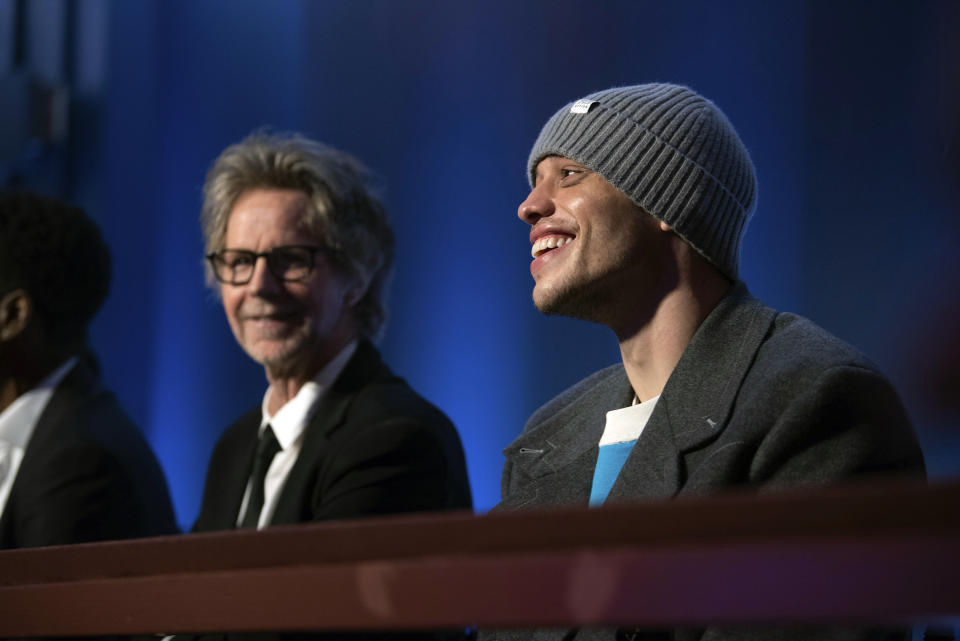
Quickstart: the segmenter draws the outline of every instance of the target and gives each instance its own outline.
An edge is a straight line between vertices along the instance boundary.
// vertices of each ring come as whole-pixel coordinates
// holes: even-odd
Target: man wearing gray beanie
[[[530,153],[527,172],[533,189],[519,207],[518,216],[530,226],[534,304],[543,312],[590,320],[608,326],[617,336],[623,362],[593,374],[535,411],[517,440],[506,448],[499,511],[563,505],[587,505],[710,494],[732,487],[753,486],[768,489],[823,485],[887,474],[922,477],[925,465],[911,425],[896,391],[875,366],[856,350],[804,318],[774,311],[750,295],[737,275],[741,239],[756,202],[756,178],[750,155],[727,118],[713,103],[686,87],[665,84],[649,84],[598,91],[563,107],[544,126]],[[635,631],[634,639],[839,639],[896,638],[896,633],[859,630],[711,630]],[[536,631],[536,639],[615,639],[616,630]],[[529,631],[483,631],[485,639],[529,639],[535,635]]]

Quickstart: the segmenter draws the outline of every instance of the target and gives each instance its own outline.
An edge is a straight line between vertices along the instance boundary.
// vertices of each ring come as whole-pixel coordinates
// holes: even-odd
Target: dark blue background
[[[100,223],[114,252],[116,274],[110,298],[91,329],[107,381],[148,435],[165,467],[181,523],[188,528],[196,515],[208,457],[222,427],[259,401],[266,383],[262,372],[235,344],[219,306],[204,287],[198,214],[204,172],[221,149],[260,125],[299,131],[355,153],[379,174],[399,240],[391,320],[381,347],[392,367],[450,415],[462,433],[477,507],[485,511],[497,501],[502,450],[534,409],[566,386],[620,356],[613,335],[600,326],[539,315],[531,305],[527,231],[514,215],[526,192],[525,157],[541,125],[558,107],[595,89],[649,81],[684,82],[716,101],[734,122],[753,155],[759,178],[759,207],[744,241],[742,275],[754,293],[780,309],[803,313],[870,354],[898,385],[917,425],[933,477],[960,475],[960,431],[955,366],[958,302],[957,117],[960,91],[960,4],[952,2],[819,2],[751,0],[674,2],[533,0],[374,0],[303,1],[205,0],[35,0],[27,4],[25,48],[0,57],[0,68],[70,86],[72,104],[68,139],[41,152],[4,158],[25,183],[83,204]],[[0,39],[12,37],[16,0],[0,0]],[[19,135],[12,115],[2,129],[5,143]]]

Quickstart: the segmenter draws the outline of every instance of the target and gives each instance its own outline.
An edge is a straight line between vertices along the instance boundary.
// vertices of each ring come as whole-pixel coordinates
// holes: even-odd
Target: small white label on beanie
[[[570,113],[583,114],[588,113],[593,106],[600,103],[599,101],[587,99],[579,99],[571,106]]]

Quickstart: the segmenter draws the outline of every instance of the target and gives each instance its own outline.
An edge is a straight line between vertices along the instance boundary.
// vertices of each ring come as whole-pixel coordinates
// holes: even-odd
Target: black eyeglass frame
[[[267,267],[271,274],[281,282],[302,282],[309,279],[316,267],[316,256],[320,253],[331,255],[335,254],[335,251],[327,247],[307,245],[285,245],[272,248],[264,252],[255,252],[250,250],[236,249],[225,249],[210,253],[204,257],[209,261],[214,276],[220,283],[238,286],[247,285],[253,277],[257,261],[262,257],[266,260]],[[288,278],[278,272],[275,262],[278,252],[294,249],[308,252],[310,261],[307,272],[302,276],[294,278]],[[218,264],[226,266],[223,255],[226,251],[249,257],[252,261],[249,275],[246,279],[232,280],[223,278],[218,269]]]

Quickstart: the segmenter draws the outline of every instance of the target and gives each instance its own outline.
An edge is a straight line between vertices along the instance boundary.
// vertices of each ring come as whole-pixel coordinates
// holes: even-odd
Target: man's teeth
[[[531,256],[535,258],[547,251],[551,249],[562,247],[572,241],[572,237],[548,236],[539,239],[534,243],[531,249]]]

